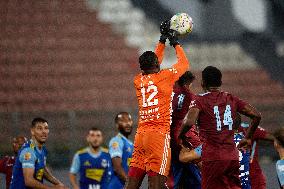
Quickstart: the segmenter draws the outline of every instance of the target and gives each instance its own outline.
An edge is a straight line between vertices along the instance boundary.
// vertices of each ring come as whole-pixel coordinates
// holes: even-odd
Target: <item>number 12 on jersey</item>
[[[149,85],[147,89],[144,88],[144,87],[141,89],[143,104],[142,106],[145,107],[151,106],[158,105],[158,99],[154,97],[158,94],[158,90],[157,86],[153,85]],[[147,99],[146,97],[146,94],[149,95]]]
[[[226,108],[224,114],[223,125],[225,126],[229,126],[228,130],[232,130],[233,122],[233,121],[231,113],[231,107],[230,105],[226,105]],[[218,106],[214,106],[214,112],[216,119],[217,127],[217,131],[221,131],[222,127],[222,123],[221,121],[220,114]]]

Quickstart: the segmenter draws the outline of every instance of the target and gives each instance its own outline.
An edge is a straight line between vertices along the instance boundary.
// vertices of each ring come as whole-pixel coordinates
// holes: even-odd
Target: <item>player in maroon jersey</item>
[[[260,140],[264,140],[273,142],[275,140],[274,139],[273,135],[268,132],[263,128],[259,126],[256,130],[252,138],[252,144],[250,168],[250,172],[251,188],[254,189],[266,189],[266,180],[261,168],[259,164],[258,157],[258,141]],[[242,123],[242,127],[239,128],[243,129],[245,133],[246,131],[245,127],[246,129],[248,126],[248,124],[244,123]]]
[[[189,70],[182,75],[176,83],[173,90],[174,94],[172,102],[172,107],[173,111],[172,113],[171,136],[171,147],[172,151],[171,170],[173,175],[174,183],[174,188],[178,188],[184,185],[188,188],[197,189],[201,188],[201,177],[200,172],[197,166],[193,163],[189,164],[185,164],[179,161],[179,155],[181,148],[181,142],[179,138],[179,135],[181,131],[182,125],[183,120],[188,111],[191,100],[196,96],[190,91],[190,89],[195,78],[195,77]],[[197,147],[201,144],[200,137],[194,125],[189,131],[185,131],[183,135],[182,134],[184,145],[191,149],[195,149]]]
[[[13,167],[13,166],[15,162],[15,158],[17,155],[17,153],[18,151],[25,142],[26,140],[26,138],[22,136],[18,136],[18,137],[13,138],[13,144],[12,142],[13,148],[13,150],[15,154],[14,156],[6,156],[1,159],[0,160],[0,173],[2,173],[6,175],[6,189],[9,189],[10,184],[12,175]]]
[[[202,167],[201,171],[202,179],[202,189],[240,189],[241,185],[239,177],[239,158],[238,151],[233,140],[234,136],[233,123],[238,112],[248,117],[252,120],[250,126],[244,139],[240,140],[238,147],[242,149],[248,148],[251,142],[252,137],[261,119],[260,113],[252,106],[229,93],[221,91],[220,87],[222,83],[222,74],[220,70],[212,66],[207,66],[202,72],[202,86],[205,92],[206,93],[198,95],[191,103],[189,110],[184,120],[183,127],[192,127],[198,120],[200,136],[203,140],[202,161]]]

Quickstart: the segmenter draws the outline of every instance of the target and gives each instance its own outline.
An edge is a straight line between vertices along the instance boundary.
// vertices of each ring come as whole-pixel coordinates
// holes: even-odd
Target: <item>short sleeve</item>
[[[79,155],[76,153],[73,158],[72,164],[70,169],[70,173],[75,174],[77,174],[79,172],[80,168],[80,162]]]
[[[284,162],[283,160],[279,160],[278,162],[277,160],[276,166],[276,170],[280,184],[282,185],[280,186],[284,186]]]
[[[255,132],[253,136],[253,140],[265,139],[266,135],[267,137],[268,132],[263,128],[259,126],[258,127]]]
[[[240,112],[241,112],[248,103],[239,98],[235,96],[234,99],[236,103],[237,111]]]
[[[35,153],[33,149],[29,148],[26,148],[22,150],[19,156],[19,159],[22,164],[22,168],[33,168],[35,167],[35,163],[37,159]]]
[[[190,101],[189,109],[194,108],[198,108],[196,109],[202,110],[202,106],[200,100],[197,96],[194,96],[191,102]]]
[[[111,158],[118,157],[122,158],[123,151],[123,147],[124,145],[122,139],[118,137],[113,137],[115,138],[112,138],[109,144],[109,153],[111,157]]]

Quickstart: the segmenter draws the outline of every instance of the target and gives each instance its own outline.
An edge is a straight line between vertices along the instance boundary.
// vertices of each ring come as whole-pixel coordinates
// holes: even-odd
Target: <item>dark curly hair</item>
[[[186,71],[179,79],[177,82],[180,86],[184,86],[184,85],[192,83],[195,79],[195,75],[191,72],[190,71]]]
[[[220,87],[222,84],[222,75],[221,71],[217,68],[212,66],[209,66],[205,68],[202,72],[202,76],[203,84],[206,88],[211,87]]]
[[[139,58],[140,69],[143,70],[147,70],[155,68],[158,66],[159,66],[158,59],[157,55],[153,52],[151,51],[147,51],[143,53]]]

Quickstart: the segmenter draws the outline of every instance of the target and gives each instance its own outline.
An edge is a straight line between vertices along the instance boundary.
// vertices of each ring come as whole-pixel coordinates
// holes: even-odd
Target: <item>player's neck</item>
[[[119,132],[121,135],[128,139],[129,134],[123,133],[124,132]]]
[[[282,148],[278,150],[279,155],[281,160],[284,160],[284,148]]]
[[[206,89],[208,92],[212,92],[219,91],[221,89],[218,87],[210,87]]]
[[[43,143],[38,142],[35,137],[32,137],[32,141],[36,146],[39,150],[41,150],[43,145]]]
[[[100,150],[100,147],[95,147],[95,148],[91,146],[90,145],[90,149],[91,153],[96,154],[98,154]]]

